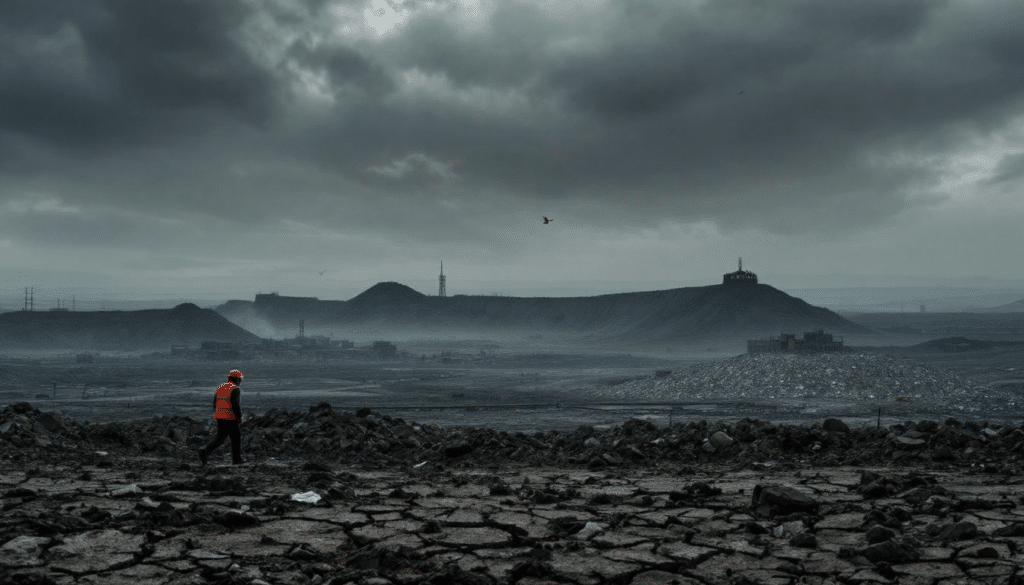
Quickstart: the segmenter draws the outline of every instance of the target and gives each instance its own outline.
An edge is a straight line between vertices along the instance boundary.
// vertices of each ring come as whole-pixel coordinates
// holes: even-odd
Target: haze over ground
[[[989,2],[896,0],[825,4],[813,0],[696,2],[657,0],[563,2],[256,0],[68,3],[50,0],[13,0],[0,4],[0,309],[21,308],[23,287],[35,286],[37,306],[52,306],[54,297],[101,304],[112,299],[251,299],[257,291],[345,300],[381,281],[397,281],[431,294],[443,259],[451,294],[585,295],[715,284],[739,257],[767,283],[783,290],[868,286],[950,286],[1000,289],[1000,298],[962,304],[995,306],[1024,296],[1024,267],[1019,260],[1024,172],[1024,4],[1010,0]],[[920,294],[905,301],[915,311]]]

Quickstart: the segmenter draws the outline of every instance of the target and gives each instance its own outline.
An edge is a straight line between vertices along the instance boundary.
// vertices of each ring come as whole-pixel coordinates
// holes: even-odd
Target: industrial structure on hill
[[[744,283],[757,284],[758,280],[756,274],[750,271],[744,271],[742,268],[742,258],[739,258],[739,266],[737,271],[723,275],[723,284],[729,284]]]
[[[649,343],[680,339],[703,340],[714,336],[744,341],[769,331],[811,331],[821,329],[842,333],[864,333],[865,329],[824,308],[816,307],[759,281],[756,274],[742,268],[742,258],[738,270],[724,275],[722,284],[640,292],[607,294],[587,297],[513,297],[482,295],[447,295],[447,272],[438,274],[437,294],[424,294],[398,282],[380,282],[349,300],[320,300],[314,297],[286,297],[274,293],[256,295],[255,301],[230,300],[215,309],[238,325],[269,326],[279,331],[302,319],[317,331],[343,331],[364,330],[415,333],[473,331],[580,333],[610,340]]]
[[[777,337],[770,337],[766,340],[747,340],[747,354],[782,352],[780,353],[810,353],[839,352],[844,350],[842,337],[836,337],[820,329],[812,332],[805,332],[802,339],[796,337],[796,334],[788,333],[782,333]]]

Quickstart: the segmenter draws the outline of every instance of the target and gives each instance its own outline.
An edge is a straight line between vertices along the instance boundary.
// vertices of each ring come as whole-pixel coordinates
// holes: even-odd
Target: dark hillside
[[[649,335],[655,338],[675,338],[693,335],[760,335],[777,334],[784,331],[798,333],[805,331],[819,329],[840,333],[860,333],[868,331],[825,308],[813,306],[768,285],[741,283],[739,284],[715,285],[693,289],[697,294],[679,303],[667,304],[637,324],[633,329],[634,333]]]
[[[836,333],[863,333],[866,329],[826,309],[814,306],[767,285],[744,283],[582,297],[519,297],[458,295],[450,297],[427,296],[401,284],[391,282],[378,284],[348,301],[311,302],[303,299],[301,312],[296,311],[300,304],[287,302],[288,297],[278,297],[273,306],[260,302],[266,295],[257,298],[257,303],[229,302],[217,309],[232,320],[257,316],[279,326],[297,318],[307,319],[307,326],[368,326],[391,329],[433,328],[515,330],[550,330],[571,333],[591,333],[624,340],[653,341],[713,336],[748,336],[761,337],[786,331],[797,333],[821,328]]]
[[[382,308],[421,303],[427,296],[405,285],[395,282],[383,282],[375,285],[346,302],[348,310],[356,311],[377,308]]]
[[[191,303],[185,303],[174,308],[133,311],[57,312],[11,312],[0,315],[0,345],[7,347],[40,348],[113,349],[166,348],[173,344],[199,345],[201,341],[258,342],[259,337],[235,325],[211,309],[202,309]]]
[[[1024,312],[1024,299],[1022,299],[1003,305],[986,309],[981,309],[980,312],[993,313],[1005,313]]]

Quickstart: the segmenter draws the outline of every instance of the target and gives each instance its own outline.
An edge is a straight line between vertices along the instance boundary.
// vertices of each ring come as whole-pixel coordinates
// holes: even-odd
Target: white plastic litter
[[[427,462],[428,461],[424,461],[417,464],[413,465],[413,468],[419,468],[426,464]]]
[[[290,499],[298,502],[312,504],[316,504],[322,497],[316,493],[312,491],[307,491],[309,492],[296,493],[292,495]]]

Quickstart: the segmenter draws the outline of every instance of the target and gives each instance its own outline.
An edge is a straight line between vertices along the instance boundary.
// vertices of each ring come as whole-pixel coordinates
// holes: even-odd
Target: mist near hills
[[[171,309],[153,309],[133,311],[19,311],[0,314],[0,347],[34,349],[84,349],[107,350],[167,349],[172,345],[198,346],[202,341],[216,341],[240,343],[258,343],[259,337],[234,324],[211,309],[203,309],[191,303],[183,303]]]
[[[1024,312],[1024,299],[1020,299],[1009,303],[995,307],[983,310],[983,312],[1002,313],[1011,313]]]
[[[405,330],[522,332],[535,331],[602,336],[613,341],[646,342],[682,341],[718,337],[756,337],[822,329],[836,333],[869,333],[866,329],[825,308],[816,307],[765,284],[739,283],[581,297],[515,297],[478,295],[428,296],[397,282],[379,283],[347,301],[322,301],[316,298],[258,295],[254,301],[230,301],[216,308],[221,315],[261,335],[294,330],[299,319],[309,328],[368,328],[391,331]]]

